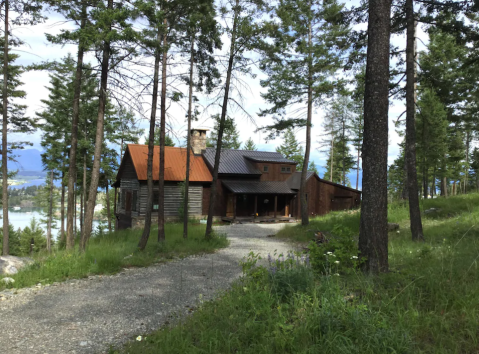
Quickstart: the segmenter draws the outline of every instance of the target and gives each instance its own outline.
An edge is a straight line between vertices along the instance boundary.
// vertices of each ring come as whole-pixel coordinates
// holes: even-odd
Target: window
[[[138,191],[134,190],[132,196],[132,211],[137,211],[137,199]]]
[[[291,167],[283,167],[285,166],[281,167],[281,172],[284,173],[291,173]]]
[[[126,190],[122,190],[121,193],[121,208],[124,209],[125,209],[126,205]]]
[[[159,192],[154,192],[153,196],[153,200],[152,209],[153,211],[157,211],[159,208],[158,199],[159,201]]]
[[[263,172],[268,172],[268,168],[269,169],[267,165],[264,165],[263,168]]]

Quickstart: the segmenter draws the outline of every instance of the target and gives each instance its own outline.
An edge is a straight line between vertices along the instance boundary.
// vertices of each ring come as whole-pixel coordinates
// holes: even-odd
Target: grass
[[[182,257],[194,254],[212,252],[219,248],[225,247],[229,244],[225,236],[217,235],[210,241],[204,240],[205,225],[190,225],[188,239],[182,238],[183,224],[169,223],[165,225],[166,243],[157,243],[157,229],[153,228],[146,248],[143,252],[136,249],[143,230],[124,230],[91,238],[86,252],[82,254],[77,251],[56,250],[50,255],[45,252],[34,256],[34,264],[9,277],[14,279],[15,283],[7,285],[0,283],[0,290],[7,287],[19,288],[31,286],[40,282],[44,285],[71,279],[83,278],[90,275],[107,274],[113,274],[127,267],[144,267],[159,262],[163,262],[174,257]]]
[[[298,279],[289,283],[292,290],[286,298],[274,285],[278,283],[278,274],[282,274],[280,279],[294,278],[296,273],[305,275],[298,271],[286,271],[274,273],[269,268],[254,268],[254,256],[246,264],[245,276],[228,291],[224,292],[217,300],[201,304],[196,312],[180,325],[165,327],[127,345],[119,352],[132,354],[167,353],[413,353],[479,353],[479,276],[478,272],[479,250],[479,193],[447,198],[422,201],[422,209],[439,208],[439,212],[424,215],[423,222],[426,241],[421,243],[412,242],[408,227],[408,210],[405,204],[393,204],[389,206],[389,221],[400,223],[400,233],[389,233],[389,254],[390,272],[376,277],[371,277],[354,270],[342,272],[340,276],[316,276],[309,287],[297,287]],[[311,241],[313,230],[329,231],[338,230],[353,237],[357,236],[359,227],[359,212],[342,212],[314,219],[308,227],[295,226],[285,229],[277,236],[299,242]]]

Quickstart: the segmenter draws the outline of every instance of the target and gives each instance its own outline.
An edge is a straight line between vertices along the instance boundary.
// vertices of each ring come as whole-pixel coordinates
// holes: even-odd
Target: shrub
[[[357,240],[352,235],[352,231],[348,228],[338,225],[333,228],[332,235],[327,242],[319,245],[312,241],[309,246],[311,265],[314,272],[319,275],[320,274],[329,275],[343,273],[350,273],[359,265],[360,261],[357,256],[358,252]]]

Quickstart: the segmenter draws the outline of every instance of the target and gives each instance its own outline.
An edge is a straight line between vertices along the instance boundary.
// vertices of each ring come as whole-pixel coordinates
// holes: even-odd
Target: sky
[[[23,40],[27,44],[16,50],[21,56],[17,63],[25,65],[47,61],[59,60],[69,54],[76,58],[77,47],[70,45],[54,45],[47,42],[45,33],[54,34],[59,33],[61,29],[71,27],[60,16],[50,13],[46,22],[35,26],[27,26],[14,28],[14,34]],[[267,89],[260,86],[260,80],[267,77],[255,67],[256,78],[243,78],[249,89],[243,91],[244,99],[244,108],[253,119],[238,111],[228,111],[229,115],[235,118],[240,136],[240,140],[244,142],[251,137],[259,150],[268,151],[274,151],[276,147],[282,143],[282,137],[265,143],[265,133],[255,132],[257,126],[262,126],[272,122],[270,118],[258,117],[257,113],[268,106],[261,96]],[[42,100],[48,98],[48,73],[40,71],[30,71],[23,74],[22,79],[24,83],[23,88],[27,93],[26,104],[28,105],[27,114],[32,117],[43,108]],[[388,163],[392,163],[399,153],[399,144],[402,140],[395,131],[394,123],[398,116],[406,109],[403,102],[391,101],[389,115],[389,140]],[[321,128],[324,110],[322,106],[314,109],[313,117],[311,158],[320,169],[321,175],[326,159],[325,155],[318,151],[321,138]],[[172,105],[168,111],[172,128],[176,133],[178,137],[183,137],[186,130],[185,113],[184,108]],[[26,136],[19,134],[10,134],[9,139],[13,141],[26,139],[33,144],[32,148],[42,150],[40,144],[42,131],[38,131],[33,134]],[[209,116],[216,112],[210,110],[201,116],[198,122],[194,123],[193,127],[213,128],[213,123]],[[419,51],[423,50],[428,42],[427,34],[418,27],[418,47]],[[404,46],[406,39],[405,35],[391,37],[391,44]],[[304,144],[305,138],[305,130],[297,130],[296,135],[299,142]],[[144,129],[146,135],[148,127],[148,120],[142,119],[139,126]],[[97,64],[96,59],[88,54],[86,61]],[[149,117],[149,105],[144,105],[145,116]],[[187,95],[187,89],[184,85],[181,89]],[[148,101],[152,99],[144,96],[143,100]],[[224,43],[224,48],[228,48],[228,43]],[[143,137],[139,140],[143,142]]]

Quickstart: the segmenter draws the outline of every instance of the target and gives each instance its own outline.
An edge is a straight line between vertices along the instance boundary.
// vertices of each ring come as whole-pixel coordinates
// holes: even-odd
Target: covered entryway
[[[226,219],[234,221],[239,218],[243,220],[271,220],[269,219],[288,220],[291,216],[291,201],[296,194],[295,192],[291,190],[285,182],[269,181],[235,181],[223,180],[222,182],[228,192],[226,195]]]

